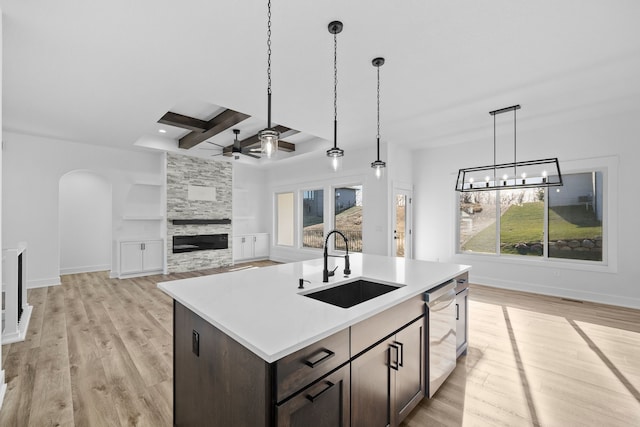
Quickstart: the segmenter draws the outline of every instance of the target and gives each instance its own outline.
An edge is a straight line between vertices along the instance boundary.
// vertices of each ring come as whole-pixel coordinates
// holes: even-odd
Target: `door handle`
[[[313,402],[318,398],[324,393],[330,389],[336,384],[329,381],[326,381],[327,387],[326,387],[315,395],[307,395],[306,397],[309,401]]]
[[[459,320],[459,304],[456,303],[456,320]]]

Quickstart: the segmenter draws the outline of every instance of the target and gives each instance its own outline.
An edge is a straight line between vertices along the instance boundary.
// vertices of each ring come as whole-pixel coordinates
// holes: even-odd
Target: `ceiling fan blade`
[[[221,144],[214,143],[210,141],[205,141],[205,142],[216,146],[221,148],[225,148],[225,146],[219,145]]]

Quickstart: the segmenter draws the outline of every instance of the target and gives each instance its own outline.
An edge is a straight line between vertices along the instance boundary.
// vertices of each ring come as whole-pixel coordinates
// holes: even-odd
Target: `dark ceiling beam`
[[[184,149],[189,149],[202,142],[234,126],[250,117],[251,116],[228,109],[207,122],[206,130],[199,132],[193,131],[179,139],[179,148]]]
[[[207,128],[207,121],[198,119],[180,114],[171,112],[167,112],[163,117],[158,120],[158,123],[169,125],[197,132],[204,132]]]
[[[285,141],[279,141],[278,144],[278,148],[280,151],[291,152],[295,151],[295,144],[290,143]]]

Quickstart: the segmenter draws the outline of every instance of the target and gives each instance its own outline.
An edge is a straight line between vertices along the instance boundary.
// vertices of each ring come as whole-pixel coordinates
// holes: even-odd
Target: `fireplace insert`
[[[206,250],[211,250],[228,249],[228,234],[206,234],[204,235],[191,235],[173,236],[173,253],[179,253]]]

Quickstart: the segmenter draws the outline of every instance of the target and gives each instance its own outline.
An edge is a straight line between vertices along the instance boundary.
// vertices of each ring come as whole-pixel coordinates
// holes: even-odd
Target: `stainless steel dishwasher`
[[[428,314],[428,334],[426,354],[427,354],[428,396],[432,397],[456,366],[456,310],[455,306],[456,292],[456,280],[451,280],[426,292],[424,296]]]

